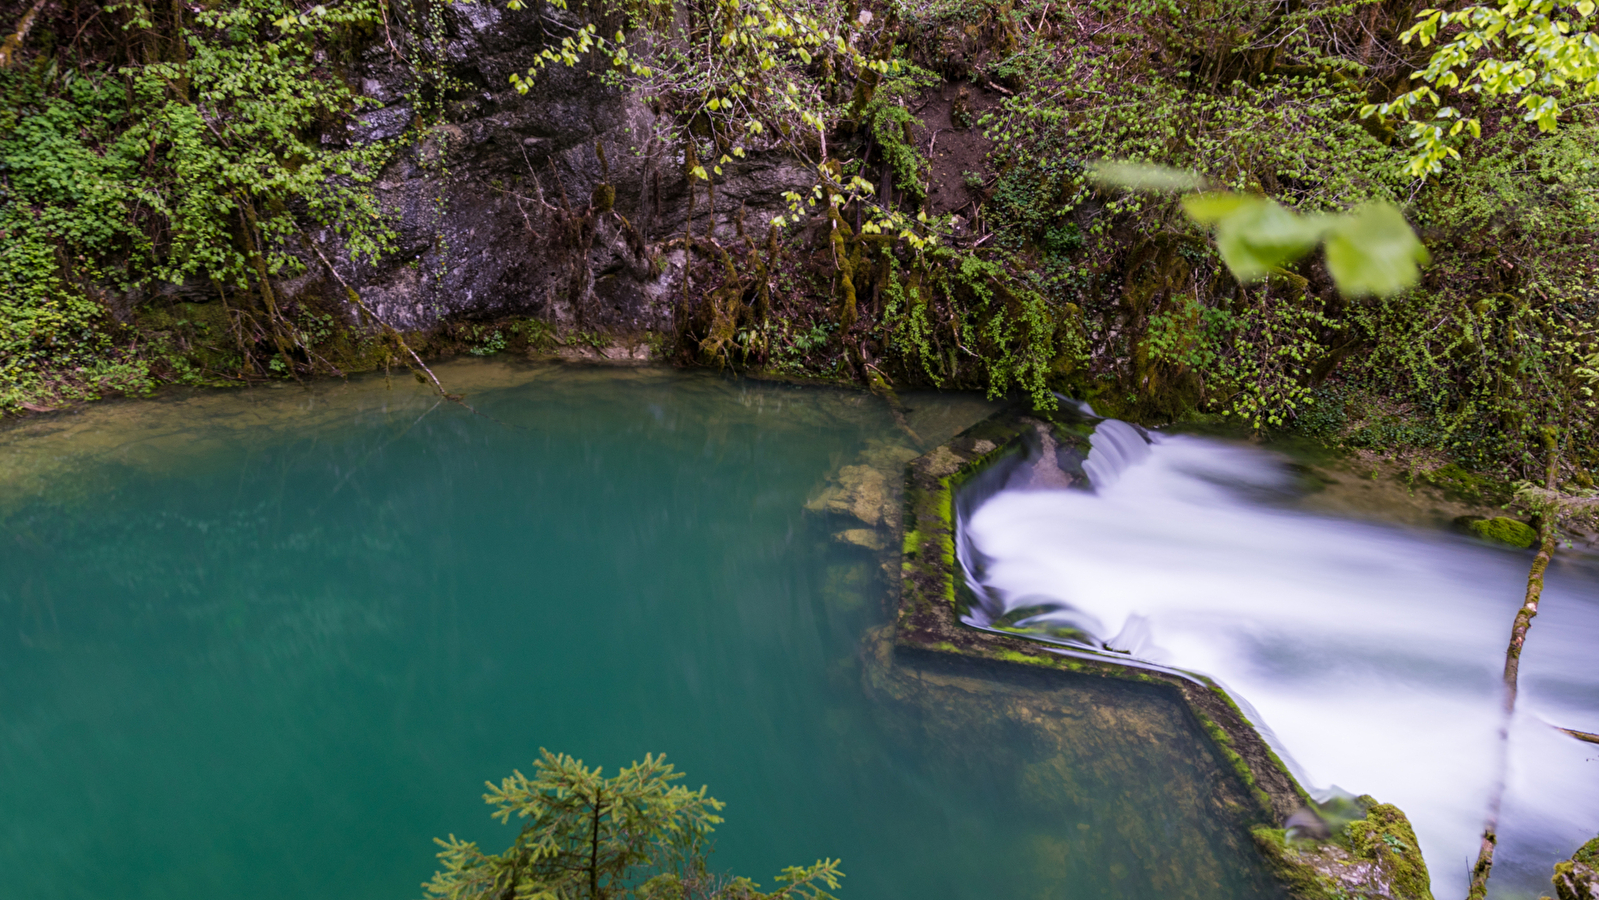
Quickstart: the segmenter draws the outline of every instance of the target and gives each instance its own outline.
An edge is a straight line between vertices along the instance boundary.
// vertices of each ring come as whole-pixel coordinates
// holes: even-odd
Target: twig
[[[414,373],[419,368],[442,397],[460,405],[477,415],[477,410],[465,403],[461,396],[452,394],[445,390],[435,375],[405,341],[401,334],[372,311],[361,298],[359,294],[339,273],[317,243],[307,235],[307,240],[332,275],[344,289],[347,297],[353,303],[367,316],[381,327],[415,363]]]
[[[397,60],[404,63],[406,60],[393,41],[388,19],[389,9],[389,4],[384,2],[381,9],[383,20],[386,42]]]
[[[1577,739],[1588,743],[1599,744],[1599,734],[1584,732],[1572,729],[1562,728],[1557,726],[1557,730]]]

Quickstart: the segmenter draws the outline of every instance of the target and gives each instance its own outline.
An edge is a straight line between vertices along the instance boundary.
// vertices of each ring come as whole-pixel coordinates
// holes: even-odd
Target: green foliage
[[[1441,35],[1447,36],[1418,75],[1425,83],[1387,103],[1367,105],[1361,115],[1399,115],[1411,123],[1413,154],[1406,167],[1417,178],[1441,173],[1443,160],[1461,157],[1451,140],[1467,132],[1474,138],[1482,137],[1482,121],[1443,102],[1434,87],[1486,98],[1514,97],[1525,121],[1535,123],[1541,132],[1554,131],[1562,114],[1561,99],[1571,95],[1587,99],[1599,96],[1599,40],[1592,31],[1596,6],[1592,0],[1560,5],[1550,0],[1508,0],[1499,6],[1475,5],[1458,10],[1424,9],[1402,39],[1428,46]],[[1431,117],[1419,117],[1420,110],[1431,108]]]
[[[309,128],[320,120],[340,118],[363,100],[341,80],[321,70],[314,58],[321,47],[349,29],[376,24],[382,8],[376,0],[356,0],[304,9],[283,0],[238,0],[223,7],[198,12],[186,34],[187,62],[154,62],[124,70],[144,108],[117,141],[134,153],[158,149],[157,164],[145,167],[134,188],[172,238],[151,274],[173,283],[195,273],[243,288],[252,272],[251,237],[259,239],[268,275],[303,271],[303,262],[289,251],[291,242],[308,223],[335,229],[354,258],[375,257],[387,248],[389,234],[375,200],[365,188],[393,148],[380,142],[333,150],[306,139]],[[171,91],[173,82],[187,82],[188,91]],[[246,230],[242,248],[235,235]]]
[[[937,84],[936,75],[911,65],[901,73],[883,79],[862,110],[862,122],[869,130],[884,160],[893,174],[894,185],[912,205],[920,207],[926,198],[927,159],[910,139],[912,124],[916,121],[906,104],[920,92]]]
[[[493,355],[504,350],[507,344],[505,335],[501,329],[495,328],[483,328],[474,328],[471,338],[476,345],[469,348],[468,353],[472,355],[481,356]]]
[[[1056,62],[1056,74],[1003,101],[981,124],[996,144],[992,161],[1000,174],[986,213],[1000,248],[1019,257],[1017,267],[1036,253],[1044,264],[1030,266],[1056,310],[1072,308],[1088,320],[1078,326],[1099,360],[1126,360],[1105,375],[1127,385],[1132,404],[1113,404],[1124,414],[1164,419],[1182,415],[1196,405],[1262,427],[1284,425],[1307,406],[1315,372],[1328,356],[1343,326],[1293,263],[1325,240],[1351,292],[1392,291],[1415,272],[1419,244],[1400,218],[1402,252],[1383,261],[1372,255],[1367,235],[1393,224],[1393,217],[1351,219],[1338,212],[1396,199],[1390,153],[1350,119],[1364,98],[1341,79],[1316,75],[1231,83],[1212,93],[1170,77],[1112,79],[1075,49]],[[1172,214],[1181,208],[1163,196],[1164,191],[1212,189],[1187,204],[1203,225],[1219,225],[1216,251]],[[1085,383],[1080,369],[1066,366],[1065,386],[1078,391],[1103,389],[1103,378]],[[1103,191],[1095,171],[1136,192]],[[1107,170],[1105,160],[1127,161]]]
[[[723,165],[750,148],[780,143],[800,158],[811,157],[809,138],[815,136],[820,144],[845,111],[832,97],[829,82],[843,77],[870,85],[897,69],[897,63],[872,52],[887,25],[842,4],[824,0],[776,5],[762,0],[693,4],[690,15],[680,15],[676,0],[646,0],[612,6],[604,12],[623,17],[627,27],[604,35],[594,21],[582,25],[556,49],[544,49],[526,74],[514,73],[510,82],[525,93],[538,73],[551,63],[574,67],[594,53],[609,61],[611,77],[666,107],[676,116],[678,138],[704,139],[690,129],[697,120],[712,141],[712,171],[690,164],[694,175],[707,180]],[[806,69],[819,63],[832,77],[817,80]],[[540,12],[561,30],[574,31],[547,12]],[[554,9],[566,9],[565,0],[556,0]],[[511,0],[511,8],[521,8],[520,0]]]
[[[303,271],[300,242],[306,228],[322,227],[356,257],[374,258],[388,247],[389,231],[367,184],[393,149],[388,145],[329,146],[312,139],[319,127],[342,121],[363,102],[327,61],[347,53],[349,40],[381,21],[379,0],[357,0],[315,5],[287,0],[242,0],[199,8],[120,2],[106,7],[110,39],[123,43],[119,61],[45,54],[27,66],[0,71],[0,259],[0,384],[13,384],[110,352],[113,332],[104,311],[105,291],[130,292],[197,277],[222,290],[253,288],[259,299],[244,311],[274,342],[281,364],[291,343],[311,352],[289,312],[280,308],[267,280]]]
[[[823,860],[806,867],[788,867],[776,878],[783,886],[769,894],[747,879],[716,876],[705,867],[709,835],[720,822],[723,804],[708,795],[705,787],[695,791],[673,783],[684,777],[661,757],[649,756],[609,778],[569,756],[542,751],[532,779],[517,771],[497,785],[490,783],[484,798],[500,821],[526,820],[512,846],[499,855],[484,854],[476,844],[457,839],[437,840],[442,867],[424,887],[428,896],[464,900],[499,898],[683,900],[705,898],[732,900],[830,900],[841,876],[837,861]]]
[[[982,386],[992,398],[1017,388],[1027,394],[1035,408],[1048,411],[1057,405],[1048,380],[1058,368],[1074,368],[1084,351],[1079,332],[1046,293],[1049,287],[1027,273],[1020,274],[976,252],[937,248],[918,258],[916,275],[905,284],[891,278],[883,318],[891,324],[890,340],[893,347],[935,384],[951,383],[960,370],[961,356],[977,361]]]
[[[1581,124],[1540,138],[1502,130],[1470,145],[1450,174],[1429,187],[1416,203],[1417,224],[1436,236],[1434,246],[1447,247],[1421,290],[1352,308],[1349,315],[1354,334],[1367,350],[1344,366],[1345,376],[1368,392],[1406,400],[1428,427],[1415,432],[1472,467],[1529,473],[1542,470],[1541,429],[1554,425],[1564,437],[1564,452],[1579,471],[1599,464],[1593,442],[1584,438],[1598,409],[1586,361],[1599,351],[1599,274],[1592,251],[1599,232],[1599,186],[1592,178],[1599,128]]]

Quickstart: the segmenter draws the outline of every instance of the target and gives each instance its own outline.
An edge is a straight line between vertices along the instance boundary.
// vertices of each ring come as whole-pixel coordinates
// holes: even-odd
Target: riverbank
[[[670,362],[871,383],[1087,399],[1103,412],[1152,426],[1211,419],[1263,432],[1289,431],[1510,481],[1542,474],[1546,431],[1560,450],[1557,487],[1590,490],[1599,458],[1593,435],[1595,189],[1574,174],[1591,155],[1599,126],[1580,106],[1549,135],[1506,111],[1437,176],[1415,183],[1402,174],[1409,149],[1391,123],[1361,113],[1409,83],[1427,52],[1399,38],[1418,9],[1316,6],[1291,28],[1277,3],[1249,0],[1191,16],[1153,5],[1120,10],[1086,3],[940,1],[915,9],[814,0],[806,8],[838,38],[794,48],[751,33],[766,62],[746,72],[748,42],[707,39],[685,69],[642,62],[664,45],[655,25],[682,19],[713,30],[714,10],[615,23],[628,50],[564,51],[552,35],[587,30],[583,14],[547,5],[274,1],[247,10],[99,9],[92,4],[0,5],[0,15],[29,13],[30,30],[0,68],[0,232],[0,412],[14,413],[171,384],[306,378],[403,366],[407,360],[547,344],[554,353],[637,340]],[[1435,260],[1416,289],[1383,298],[1342,296],[1317,257],[1291,263],[1262,280],[1237,279],[1171,195],[1128,195],[1089,180],[1088,167],[1098,159],[1148,159],[1195,173],[1209,186],[1264,195],[1302,214],[1337,213],[1370,201],[1399,205]],[[243,92],[233,69],[248,64],[259,82]]]

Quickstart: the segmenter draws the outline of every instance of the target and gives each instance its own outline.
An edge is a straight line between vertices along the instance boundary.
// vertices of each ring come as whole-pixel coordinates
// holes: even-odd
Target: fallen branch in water
[[[878,367],[869,363],[864,363],[869,391],[885,399],[895,423],[912,441],[914,446],[919,448],[924,445],[923,440],[909,424],[904,414],[904,407],[892,385]]]
[[[1545,441],[1547,457],[1544,488],[1523,484],[1516,497],[1538,513],[1538,551],[1529,570],[1524,600],[1514,619],[1503,672],[1504,700],[1500,733],[1498,774],[1489,798],[1488,810],[1478,858],[1473,868],[1468,900],[1484,900],[1497,841],[1497,828],[1507,781],[1509,732],[1518,692],[1519,661],[1532,620],[1538,614],[1545,574],[1557,545],[1557,524],[1561,514],[1576,511],[1595,501],[1569,497],[1554,490],[1559,470],[1558,443],[1553,430],[1545,430]]]
[[[1566,728],[1557,727],[1557,730],[1577,739],[1588,743],[1599,744],[1599,734],[1595,734]]]

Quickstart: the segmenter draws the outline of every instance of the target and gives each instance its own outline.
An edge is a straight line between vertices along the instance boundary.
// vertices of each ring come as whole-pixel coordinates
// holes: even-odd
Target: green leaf
[[[1107,161],[1093,165],[1090,170],[1090,178],[1101,187],[1110,187],[1136,191],[1170,192],[1197,190],[1204,186],[1204,179],[1198,175],[1159,165]]]
[[[1326,218],[1301,216],[1266,198],[1248,195],[1212,193],[1185,199],[1184,208],[1199,224],[1214,224],[1218,249],[1224,262],[1240,281],[1259,279],[1273,269],[1299,258],[1312,250],[1328,227]]]
[[[1259,198],[1223,191],[1198,193],[1186,196],[1181,201],[1185,211],[1192,220],[1203,226],[1212,226],[1222,219],[1237,212],[1242,206],[1250,203],[1259,202]]]
[[[1430,261],[1429,254],[1398,209],[1388,204],[1370,204],[1336,220],[1327,237],[1326,254],[1328,269],[1340,291],[1349,296],[1372,294],[1387,296],[1412,286],[1420,279],[1419,267]]]

